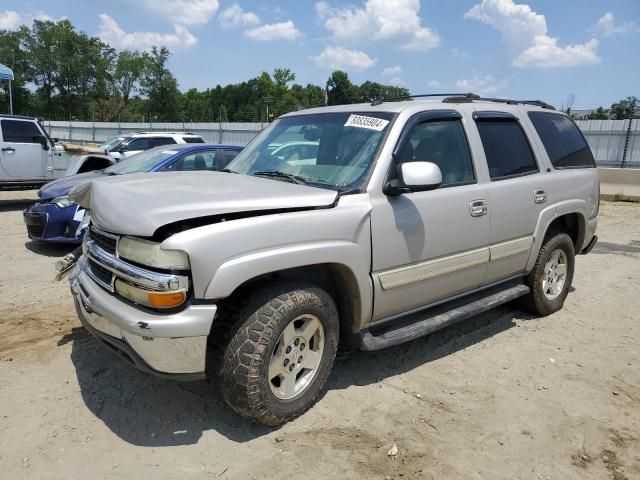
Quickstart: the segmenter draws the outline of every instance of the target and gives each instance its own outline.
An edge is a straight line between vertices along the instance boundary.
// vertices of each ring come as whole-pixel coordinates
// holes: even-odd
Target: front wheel
[[[571,237],[565,233],[556,233],[547,237],[539,253],[535,264],[532,270],[525,278],[525,282],[531,289],[530,293],[522,298],[521,304],[526,310],[541,316],[546,316],[561,309],[568,294],[573,277],[575,264],[575,256],[573,243]]]
[[[339,324],[337,309],[331,296],[321,288],[311,284],[282,282],[261,289],[253,293],[248,305],[239,309],[234,315],[231,337],[225,346],[222,360],[221,379],[224,398],[233,409],[266,425],[273,426],[282,424],[297,417],[313,406],[322,394],[335,358],[338,344]]]

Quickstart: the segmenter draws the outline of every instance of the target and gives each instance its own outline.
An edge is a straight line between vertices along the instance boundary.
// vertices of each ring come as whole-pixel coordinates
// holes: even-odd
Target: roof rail
[[[442,103],[470,103],[474,101],[481,101],[511,104],[515,105],[518,104],[532,105],[551,110],[555,110],[555,107],[541,100],[523,100],[485,97],[469,92],[467,93],[438,93],[430,94],[408,95],[409,96],[375,99],[371,99],[371,106],[376,106],[388,101],[394,101],[418,98],[435,97],[445,97]]]
[[[503,98],[483,97],[479,97],[472,100],[509,104],[514,105],[520,104],[538,106],[546,109],[555,110],[555,107],[543,101],[539,100],[527,100],[507,99]],[[462,102],[458,102],[456,97],[454,97],[443,99],[443,102],[450,103],[461,103],[467,100],[462,98]]]
[[[372,99],[371,102],[371,106],[376,106],[381,104],[386,101],[395,101],[411,99],[417,98],[436,97],[448,97],[452,96],[459,97],[463,97],[471,99],[475,99],[480,98],[479,95],[472,93],[434,93],[432,94],[424,94],[401,96],[388,98]]]

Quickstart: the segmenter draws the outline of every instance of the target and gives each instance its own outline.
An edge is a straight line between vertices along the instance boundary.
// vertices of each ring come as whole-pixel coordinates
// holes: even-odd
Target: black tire
[[[220,364],[216,369],[225,401],[237,412],[267,426],[277,426],[296,418],[314,405],[322,395],[336,355],[340,328],[337,309],[331,296],[316,285],[303,282],[282,281],[264,286],[251,292],[245,304],[227,310],[229,318],[222,320],[228,325],[226,338],[221,345],[215,341],[210,342],[218,347]],[[280,350],[279,339],[286,327],[295,319],[308,314],[321,322],[323,333],[324,344],[317,369],[309,370],[314,372],[311,379],[301,392],[291,399],[278,399],[272,390],[272,382],[268,375],[270,362],[277,345]]]
[[[525,278],[526,285],[530,287],[531,292],[520,299],[520,306],[530,312],[540,316],[547,316],[561,309],[569,291],[573,277],[575,265],[575,255],[573,242],[570,236],[565,233],[557,232],[549,233],[545,238],[544,243],[539,253],[535,264],[533,268]],[[551,258],[557,250],[563,251],[566,261],[566,275],[563,286],[555,298],[550,298],[546,295],[543,287],[543,283],[545,279],[545,267]]]

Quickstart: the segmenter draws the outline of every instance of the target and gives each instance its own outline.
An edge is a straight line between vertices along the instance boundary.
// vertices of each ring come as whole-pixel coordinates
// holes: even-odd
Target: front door
[[[372,239],[373,253],[372,274],[375,292],[373,321],[384,319],[479,287],[485,275],[489,258],[488,244],[490,231],[487,193],[484,185],[478,184],[476,170],[460,115],[456,112],[447,110],[424,113],[409,122],[395,152],[393,171],[401,162],[426,161],[439,165],[443,178],[443,187],[432,191],[416,192],[395,196],[385,196],[372,200]]]
[[[38,138],[42,137],[42,133],[33,121],[4,118],[0,120],[0,128],[2,132],[2,142],[0,142],[0,167],[2,171],[2,177],[9,180],[27,180],[44,179],[48,160],[48,151],[44,150]]]

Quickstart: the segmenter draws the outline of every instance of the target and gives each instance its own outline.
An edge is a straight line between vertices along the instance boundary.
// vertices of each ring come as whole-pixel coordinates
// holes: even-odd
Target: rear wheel
[[[556,233],[548,235],[531,272],[525,277],[525,281],[532,291],[520,300],[522,305],[526,310],[541,316],[546,316],[561,309],[567,296],[573,278],[575,262],[575,256],[573,243],[571,237],[565,233]]]
[[[252,292],[249,302],[234,313],[228,342],[223,346],[220,375],[224,398],[233,409],[266,425],[276,426],[295,418],[313,406],[322,394],[334,360],[338,344],[339,321],[336,306],[330,295],[322,289],[311,284],[283,282]]]

